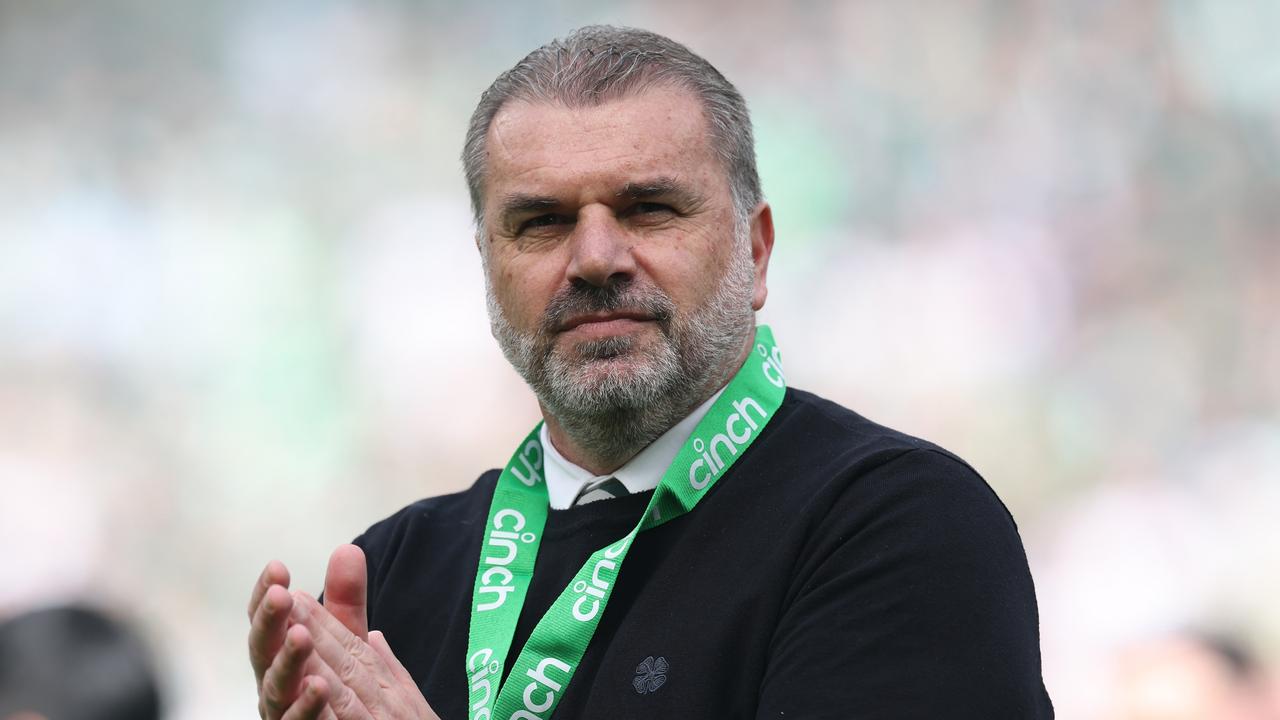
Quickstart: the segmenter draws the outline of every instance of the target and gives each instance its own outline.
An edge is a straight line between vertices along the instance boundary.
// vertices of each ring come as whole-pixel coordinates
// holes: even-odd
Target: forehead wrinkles
[[[595,173],[652,171],[667,174],[705,175],[710,169],[721,170],[700,104],[694,95],[683,90],[661,89],[628,96],[599,105],[575,108],[539,101],[516,101],[503,108],[490,126],[486,195],[490,195],[494,185],[516,180],[535,180],[553,171],[568,170],[572,178]]]

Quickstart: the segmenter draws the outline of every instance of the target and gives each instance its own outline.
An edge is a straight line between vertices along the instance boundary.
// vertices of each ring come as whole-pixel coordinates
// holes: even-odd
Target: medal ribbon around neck
[[[524,439],[499,477],[489,511],[473,593],[466,664],[469,720],[545,720],[551,717],[596,630],[629,549],[638,534],[691,511],[761,432],[782,403],[786,385],[779,351],[767,326],[757,327],[753,352],[688,438],[664,474],[638,524],[624,538],[593,553],[540,620],[514,663],[507,682],[499,688],[503,669],[530,582],[548,511],[548,498],[543,472],[544,453],[540,440],[541,423]]]

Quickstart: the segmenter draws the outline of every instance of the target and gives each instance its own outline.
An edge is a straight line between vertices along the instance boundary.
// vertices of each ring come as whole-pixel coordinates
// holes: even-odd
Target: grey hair
[[[570,108],[589,106],[638,93],[656,85],[675,85],[692,91],[701,101],[714,149],[726,168],[738,223],[743,225],[751,210],[763,199],[756,164],[752,127],[745,100],[733,85],[707,61],[679,43],[661,35],[640,29],[595,25],[581,28],[538,48],[501,75],[483,92],[469,123],[462,158],[478,233],[482,232],[487,133],[495,116],[508,101],[519,100],[560,104]]]

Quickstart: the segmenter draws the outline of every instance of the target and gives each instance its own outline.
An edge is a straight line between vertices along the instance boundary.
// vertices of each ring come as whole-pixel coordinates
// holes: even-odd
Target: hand
[[[332,710],[338,720],[439,720],[419,690],[413,679],[396,657],[380,632],[373,631],[363,640],[328,609],[329,590],[326,588],[326,603],[324,607],[306,593],[294,592],[291,621],[308,631],[313,644],[313,650],[305,670],[323,679],[329,690],[328,708]]]
[[[251,625],[249,640],[250,657],[255,673],[259,697],[259,714],[265,720],[334,720],[333,712],[325,706],[332,688],[312,659],[313,644],[310,631],[287,622],[295,602],[287,589],[290,579],[288,569],[279,561],[271,561],[263,571],[254,587],[248,609]],[[367,637],[366,591],[367,583],[364,555],[358,547],[347,545],[338,548],[331,557],[326,575],[325,607],[353,633],[362,638]]]

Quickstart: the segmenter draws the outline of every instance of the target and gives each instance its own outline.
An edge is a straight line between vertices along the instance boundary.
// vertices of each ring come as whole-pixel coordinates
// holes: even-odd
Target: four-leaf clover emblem
[[[666,674],[669,668],[669,664],[665,658],[660,656],[655,659],[653,656],[648,656],[636,667],[636,676],[633,680],[633,685],[638,694],[652,693],[659,689],[667,680]]]

